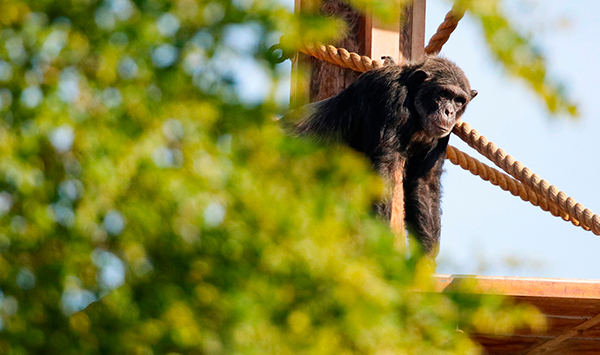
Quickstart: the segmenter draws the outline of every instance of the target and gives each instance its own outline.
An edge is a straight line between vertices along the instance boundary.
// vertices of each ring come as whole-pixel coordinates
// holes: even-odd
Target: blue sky
[[[578,104],[581,114],[578,120],[561,117],[552,117],[545,109],[543,104],[522,81],[509,77],[488,53],[479,24],[467,14],[441,53],[463,68],[479,95],[471,104],[463,119],[525,165],[593,211],[600,214],[600,167],[597,154],[600,150],[600,112],[597,82],[600,78],[599,48],[596,39],[599,33],[600,2],[590,0],[577,2],[513,0],[504,3],[512,21],[534,34],[533,40],[547,58],[549,75],[564,84],[568,93]],[[442,247],[438,272],[495,275],[600,279],[600,238],[529,204],[448,163],[444,182]],[[450,5],[445,1],[429,0],[427,10],[427,39],[433,34]],[[473,156],[479,156],[454,135],[450,142]]]
[[[578,120],[562,117],[553,117],[546,110],[542,101],[531,92],[525,83],[508,75],[489,53],[479,23],[467,14],[442,50],[442,55],[456,62],[466,73],[479,95],[470,105],[463,119],[522,163],[596,213],[600,213],[600,166],[597,155],[600,150],[600,101],[597,97],[600,91],[596,81],[600,80],[600,49],[597,40],[600,34],[600,1],[580,0],[575,3],[555,0],[507,0],[503,2],[512,22],[534,34],[533,41],[546,57],[549,75],[564,85],[569,96],[575,99],[581,114]],[[600,279],[600,238],[535,207],[447,162],[443,181],[444,185],[441,252],[438,258],[438,272],[487,275]],[[426,40],[430,38],[452,5],[449,1],[427,0]],[[491,165],[454,135],[449,143]],[[278,97],[289,97],[289,86],[283,85],[278,88]],[[281,67],[288,70],[290,65],[288,60]],[[283,0],[292,8],[292,0]]]

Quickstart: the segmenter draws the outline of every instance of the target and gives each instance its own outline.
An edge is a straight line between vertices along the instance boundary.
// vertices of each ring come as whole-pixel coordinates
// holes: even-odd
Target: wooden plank
[[[583,331],[581,335],[583,337],[590,338],[594,338],[598,340],[600,340],[600,325],[596,325]]]
[[[562,317],[546,316],[548,327],[544,333],[535,332],[529,328],[515,329],[511,334],[494,334],[494,335],[478,333],[473,333],[469,335],[483,337],[487,336],[504,337],[523,337],[531,339],[535,339],[539,342],[546,341],[558,336],[570,330],[591,318],[592,317],[568,317],[564,318]],[[579,332],[576,338],[580,339],[595,340],[600,340],[600,325],[595,325]]]
[[[401,64],[404,60],[400,52],[400,17],[396,18],[392,23],[383,23],[379,21],[373,16],[372,12],[368,12],[365,17],[365,55],[370,57],[373,59],[382,59],[382,57],[387,56],[391,57],[397,64]],[[390,2],[390,5],[397,6],[401,5],[401,0],[395,0]]]
[[[562,343],[560,346],[553,350],[549,350],[546,354],[545,352],[544,355],[598,355],[600,352],[600,339],[594,339],[572,338]]]
[[[357,79],[360,73],[331,64],[314,58],[310,58],[311,67],[310,92],[309,97],[311,102],[323,100],[339,93]],[[347,36],[334,45],[344,48],[351,52],[355,52],[361,54],[365,54],[364,21],[364,17],[355,9],[346,2],[342,0],[325,0],[322,4],[321,10],[324,15],[341,18],[347,23]]]
[[[499,335],[483,334],[471,334],[472,339],[480,343],[485,350],[484,354],[505,355],[512,354],[535,355],[543,354],[548,355],[588,355],[600,353],[600,280],[556,279],[552,278],[495,277],[481,276],[472,277],[448,275],[437,275],[437,291],[451,290],[469,279],[476,281],[470,292],[477,294],[496,294],[510,297],[517,302],[525,302],[536,306],[547,317],[549,328],[545,334],[533,334],[528,330],[517,330],[512,334]]]
[[[373,13],[367,13],[365,20],[365,51],[366,55],[374,59],[383,59],[383,57],[391,57],[399,66],[404,62],[404,58],[401,53],[400,32],[400,18],[395,19],[392,23],[384,24],[374,18]],[[391,198],[392,204],[390,218],[390,227],[394,233],[395,237],[395,247],[398,252],[404,253],[406,245],[404,198],[403,178],[404,164],[397,156],[395,166],[392,172],[391,181],[392,186]],[[396,7],[401,5],[401,0],[394,0],[393,3]]]
[[[405,253],[406,244],[405,223],[404,196],[403,178],[404,166],[398,158],[394,169],[392,182],[393,186],[392,195],[392,206],[390,220],[390,226],[395,236],[394,244],[397,251],[403,254]]]
[[[400,34],[400,47],[403,57],[411,61],[416,61],[422,59],[424,56],[425,30],[426,0],[414,0],[407,3],[403,12],[403,22]]]
[[[590,318],[597,313],[600,312],[600,299],[576,297],[574,298],[564,297],[543,297],[530,295],[528,296],[510,296],[517,302],[524,302],[529,303],[535,306],[546,316],[559,317],[580,317],[582,321]]]
[[[562,316],[546,315],[547,326],[547,330],[542,334],[549,337],[555,337],[569,330],[587,320],[591,318],[590,316],[583,317],[581,316],[574,317],[566,316]],[[521,329],[515,329],[512,335],[535,336],[541,335],[537,332],[535,332],[531,329],[526,327]],[[592,338],[597,337],[597,333],[588,333],[582,334],[582,336]]]
[[[600,312],[588,320],[576,326],[560,335],[537,346],[528,351],[523,355],[536,355],[540,354],[545,353],[547,354],[549,350],[557,349],[560,344],[569,339],[582,334],[586,330],[596,325],[600,324]],[[600,342],[597,344],[600,345]]]
[[[557,278],[536,278],[481,276],[472,277],[461,275],[436,275],[437,283],[437,290],[442,291],[467,279],[474,279],[477,284],[476,289],[478,293],[493,294],[500,294],[508,296],[522,296],[539,297],[564,298],[587,299],[596,299],[600,300],[600,280],[561,279]]]
[[[423,58],[424,54],[425,22],[425,14],[426,0],[413,0],[406,3],[403,13],[402,24],[399,33],[399,42],[400,56],[405,60],[417,60]],[[395,169],[392,174],[393,186],[390,226],[396,236],[395,245],[398,250],[403,252],[406,244],[405,225],[404,220],[405,216],[403,183],[404,169],[404,164],[398,160],[395,165]]]
[[[551,337],[544,338],[537,336],[518,336],[508,335],[504,336],[500,335],[476,334],[469,334],[469,337],[474,341],[481,345],[484,349],[483,354],[490,355],[509,355],[522,354],[526,351],[540,342]]]
[[[360,73],[331,64],[297,52],[292,68],[292,76],[290,108],[296,108],[309,102],[319,101],[335,95],[344,89],[357,79]],[[324,0],[321,5],[319,11],[324,15],[343,19],[347,25],[347,35],[338,42],[332,44],[360,54],[364,54],[364,17],[346,2],[342,0]],[[314,11],[315,2],[311,0],[295,0],[295,12],[308,11]]]

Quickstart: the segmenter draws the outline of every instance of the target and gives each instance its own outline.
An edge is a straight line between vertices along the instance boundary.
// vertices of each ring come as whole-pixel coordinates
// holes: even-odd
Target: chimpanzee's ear
[[[423,70],[416,70],[415,72],[411,74],[409,78],[410,84],[413,88],[416,88],[423,83],[429,78],[430,74],[427,72]]]
[[[470,94],[471,96],[471,100],[475,97],[477,96],[478,92],[477,90],[471,90]]]
[[[422,84],[428,79],[429,79],[429,73],[423,70],[419,69],[418,69],[408,77],[408,89],[416,93],[420,89]]]

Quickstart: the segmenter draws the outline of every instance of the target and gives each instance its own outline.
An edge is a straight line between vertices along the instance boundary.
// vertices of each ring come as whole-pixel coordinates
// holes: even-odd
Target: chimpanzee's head
[[[415,93],[414,106],[420,117],[420,123],[425,132],[432,137],[443,137],[449,134],[465,110],[468,103],[477,95],[477,91],[471,89],[469,82],[464,73],[458,66],[446,59],[437,57],[430,57],[425,60],[421,66],[416,68],[410,78],[412,87]]]

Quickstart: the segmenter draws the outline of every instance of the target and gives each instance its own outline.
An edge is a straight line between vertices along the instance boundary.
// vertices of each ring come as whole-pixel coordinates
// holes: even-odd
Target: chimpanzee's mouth
[[[434,123],[433,125],[438,129],[443,136],[444,136],[450,133],[453,127],[442,126],[442,125]]]

